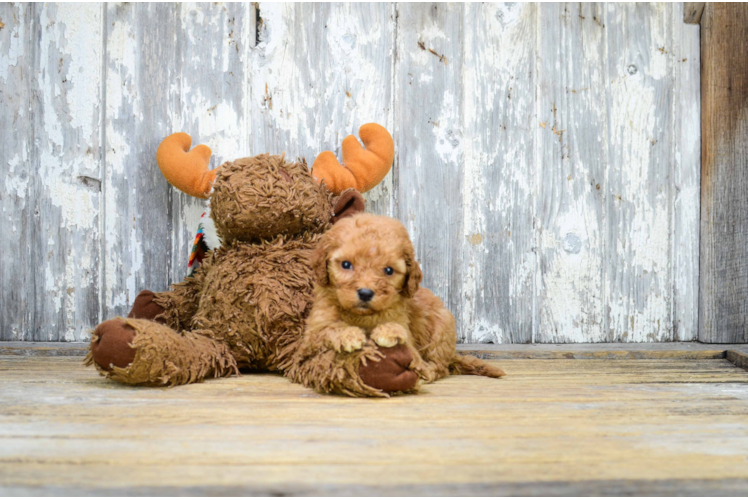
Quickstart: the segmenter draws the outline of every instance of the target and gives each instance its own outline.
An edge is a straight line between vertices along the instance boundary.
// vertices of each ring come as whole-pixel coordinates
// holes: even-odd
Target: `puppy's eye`
[[[394,271],[393,268],[389,267],[386,267],[384,270],[385,274],[389,276],[393,275]]]
[[[341,263],[341,267],[346,270],[349,270],[353,268],[352,263],[348,261],[344,261]]]

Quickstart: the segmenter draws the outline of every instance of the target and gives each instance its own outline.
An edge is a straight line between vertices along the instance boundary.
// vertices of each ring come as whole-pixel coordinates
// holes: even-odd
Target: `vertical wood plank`
[[[671,112],[672,84],[670,59],[672,18],[669,4],[606,4],[606,17],[601,22],[607,31],[607,73],[610,87],[608,119],[609,143],[607,180],[600,186],[606,189],[606,211],[608,219],[606,242],[606,287],[609,322],[609,341],[672,341],[671,228],[670,156],[672,152]]]
[[[466,239],[462,229],[463,211],[462,176],[464,131],[461,117],[462,101],[461,76],[463,69],[462,6],[453,4],[408,4],[398,4],[397,58],[395,82],[395,137],[397,162],[399,166],[395,200],[397,217],[405,224],[413,241],[424,275],[423,285],[440,297],[457,318],[458,338],[466,340],[461,299],[463,274],[462,259],[462,242]]]
[[[465,4],[464,9],[461,83],[463,98],[462,118],[464,162],[462,173],[462,226],[458,239],[448,240],[461,254],[461,292],[456,307],[461,313],[461,332],[467,342],[518,343],[531,341],[533,322],[533,283],[535,272],[533,217],[533,172],[536,158],[533,132],[535,125],[536,4]],[[460,61],[454,60],[436,70],[456,71]],[[425,163],[423,176],[427,183],[432,166]],[[441,122],[434,130],[442,130]],[[420,136],[412,139],[421,142]]]
[[[605,265],[606,189],[605,174],[607,163],[607,74],[605,62],[605,19],[604,6],[599,4],[548,4],[540,5],[538,32],[539,41],[538,78],[538,122],[532,125],[537,132],[540,159],[537,181],[539,276],[537,303],[538,325],[535,340],[539,342],[600,342],[608,339],[604,293]]]
[[[33,68],[36,45],[33,33],[34,6],[29,4],[0,3],[0,20],[5,26],[0,31],[0,124],[0,177],[4,189],[0,189],[0,207],[5,236],[0,262],[0,340],[27,340],[33,326],[35,263],[33,257],[34,239],[34,215],[36,207],[34,184],[37,173],[34,162],[33,133],[31,105],[32,92],[36,73]]]
[[[748,246],[746,239],[748,232],[748,57],[748,4],[707,3],[701,21],[701,47],[702,61],[701,84],[702,122],[701,219],[699,329],[699,340],[706,342],[737,343],[748,342]]]
[[[172,118],[178,79],[176,68],[176,6],[172,4],[107,4],[106,106],[107,110],[104,243],[104,318],[126,314],[138,292],[145,288],[156,291],[165,290],[169,284],[171,257],[171,188],[161,174],[154,159],[157,146],[164,137],[173,132]]]
[[[283,152],[292,157],[305,157],[310,165],[319,152],[329,149],[339,154],[342,139],[349,134],[357,134],[359,126],[373,120],[392,130],[392,74],[394,7],[390,4],[281,4],[259,3],[258,22],[260,29],[259,45],[252,51],[250,76],[249,101],[250,144],[253,154],[268,152],[276,154]],[[392,172],[380,186],[366,195],[368,212],[392,214]]]
[[[35,7],[39,33],[35,73],[37,87],[33,124],[37,154],[33,183],[36,194],[34,247],[36,262],[34,325],[31,335],[32,340],[80,340],[88,338],[88,329],[97,322],[99,315],[99,281],[98,262],[100,255],[99,210],[101,191],[101,170],[99,145],[101,128],[102,7],[96,4],[40,4]]]
[[[223,3],[184,3],[178,5],[177,80],[178,91],[171,121],[174,125],[173,132],[184,131],[193,137],[193,145],[206,144],[213,150],[212,169],[225,161],[251,155],[248,143],[249,132],[245,112],[245,97],[248,75],[246,71],[249,47],[253,44],[256,31],[251,12],[254,8],[251,4]],[[171,258],[171,282],[181,282],[186,275],[189,256],[200,218],[207,208],[206,201],[183,194],[174,188],[170,188],[172,196],[172,217],[173,236]]]
[[[700,173],[701,154],[700,107],[700,27],[679,22],[683,17],[683,3],[673,3],[672,7],[673,45],[672,55],[673,81],[672,119],[673,147],[672,161],[673,169],[673,233],[672,237],[673,315],[673,341],[695,341],[698,336],[699,255]]]

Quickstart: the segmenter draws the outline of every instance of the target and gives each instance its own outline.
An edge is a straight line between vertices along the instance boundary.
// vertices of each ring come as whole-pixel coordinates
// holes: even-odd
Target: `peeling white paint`
[[[71,127],[78,130],[82,137],[93,137],[98,133],[100,118],[99,113],[91,113],[91,107],[100,91],[101,77],[99,69],[101,58],[101,5],[95,3],[79,4],[71,16],[66,16],[64,23],[65,28],[61,36],[65,53],[69,56],[63,67],[66,67],[66,80],[76,82],[66,94],[66,100],[69,110]],[[98,170],[97,158],[93,155],[83,155],[78,161],[86,161],[90,170]]]
[[[677,3],[672,6],[673,45],[669,54],[674,68],[673,113],[671,118],[676,135],[673,144],[674,157],[673,170],[673,235],[672,239],[673,311],[674,340],[689,341],[698,339],[699,255],[700,188],[700,162],[701,156],[700,123],[700,58],[701,52],[699,26],[676,22],[683,19],[684,3]]]
[[[612,283],[608,304],[609,312],[609,329],[612,335],[627,341],[650,341],[667,339],[672,331],[671,300],[669,277],[670,222],[668,193],[666,189],[653,192],[658,188],[652,181],[658,174],[651,170],[657,168],[654,146],[661,136],[657,127],[663,127],[664,123],[657,124],[655,87],[643,79],[624,76],[613,81],[610,87],[610,114],[618,125],[610,128],[610,147],[618,152],[614,166],[616,185],[620,190],[620,200],[613,215],[620,223],[612,229],[611,263],[619,263],[611,269],[616,273],[609,277]],[[661,184],[665,185],[664,171]]]
[[[532,328],[541,342],[688,340],[695,338],[698,289],[699,149],[699,29],[682,24],[682,5],[607,4],[560,7],[546,4],[446,5],[434,14],[428,6],[383,4],[260,4],[262,32],[256,47],[252,4],[189,4],[171,8],[177,22],[153,37],[154,5],[74,5],[0,6],[26,16],[38,15],[37,68],[27,54],[30,20],[7,22],[0,34],[0,99],[7,99],[18,123],[31,123],[36,143],[18,133],[12,149],[0,149],[0,180],[8,196],[1,209],[15,238],[32,233],[40,261],[30,273],[45,289],[37,304],[45,340],[81,340],[98,319],[94,311],[125,311],[151,274],[156,247],[171,246],[165,266],[174,280],[181,279],[204,203],[160,186],[157,194],[172,206],[169,227],[161,212],[162,242],[144,240],[141,202],[153,183],[141,181],[157,167],[143,155],[168,133],[183,130],[213,149],[215,166],[228,159],[267,152],[314,158],[323,148],[339,153],[342,139],[370,120],[385,124],[396,138],[397,170],[366,196],[371,210],[402,217],[419,251],[428,285],[448,303],[460,320],[460,337],[476,342],[526,341]],[[142,43],[173,46],[173,56],[154,61]],[[102,59],[106,58],[106,123],[101,123]],[[14,83],[21,77],[34,83],[35,100]],[[600,24],[588,16],[576,17],[575,9],[600,9]],[[25,226],[30,209],[41,212],[33,232]],[[15,338],[25,335],[16,322],[5,328]],[[551,53],[536,45],[553,36]],[[551,15],[554,29],[541,24]]]
[[[464,250],[462,267],[464,271],[461,297],[464,304],[462,315],[463,328],[468,341],[490,342],[500,342],[503,337],[498,326],[481,319],[477,316],[476,300],[484,293],[477,280],[484,273],[482,252],[488,250],[489,242],[483,242],[483,235],[486,231],[483,207],[486,202],[486,192],[485,170],[489,163],[486,152],[481,149],[483,145],[478,137],[469,137],[462,142],[464,164],[462,179],[462,197],[464,207],[462,225],[462,233],[466,241],[461,242]],[[481,82],[478,65],[472,52],[467,50],[463,72],[463,79],[466,98],[463,103],[462,121],[469,126],[475,124],[479,117],[475,99],[482,91],[491,93],[493,89],[488,90],[480,88]],[[470,47],[475,45],[474,32],[468,29],[465,33],[465,46]],[[420,83],[430,83],[433,78],[429,73],[428,81],[421,78]],[[445,139],[436,137],[437,144]],[[440,156],[444,159],[444,152],[440,150]],[[440,126],[443,118],[439,117]],[[473,5],[466,8],[471,10]]]
[[[453,94],[450,90],[445,90],[441,100],[440,113],[433,128],[434,140],[434,148],[443,163],[450,164],[456,164],[460,162],[462,158],[462,150],[461,145],[462,135],[457,103]]]
[[[482,319],[475,319],[475,320],[467,324],[466,328],[468,337],[474,343],[486,343],[499,344],[506,343],[506,341],[509,337],[498,324]]]
[[[97,218],[99,209],[98,202],[98,196],[83,190],[78,185],[73,185],[58,181],[48,186],[49,192],[49,199],[52,205],[60,208],[64,225],[72,231],[76,231],[82,229],[89,229],[98,230]]]
[[[29,179],[28,175],[24,175],[25,172],[15,170],[21,165],[21,157],[17,154],[8,161],[8,175],[6,176],[5,187],[6,192],[11,193],[15,193],[16,197],[22,200],[26,197]],[[25,149],[23,152],[24,158],[28,152]]]
[[[287,83],[299,81],[299,67],[294,63],[298,54],[307,54],[309,50],[305,47],[306,33],[312,27],[298,22],[295,6],[291,4],[267,3],[259,3],[264,31],[250,69],[252,85],[251,92],[253,109],[262,110],[262,114],[272,119],[273,126],[287,138],[279,147],[280,151],[268,151],[273,154],[279,154],[290,146],[300,149],[316,150],[318,142],[311,129],[304,122],[308,112],[318,104],[319,90],[312,85],[294,86],[292,92]]]
[[[34,180],[37,228],[38,276],[44,276],[45,292],[38,298],[36,323],[39,334],[35,340],[79,340],[85,338],[85,330],[90,327],[91,311],[98,310],[98,296],[91,288],[99,285],[96,264],[99,254],[99,210],[100,196],[97,186],[100,166],[97,152],[100,128],[101,48],[101,7],[97,5],[46,4],[37,8],[40,31],[38,66],[35,70],[38,87],[38,98],[34,134],[37,147]]]
[[[133,234],[132,221],[122,215],[130,213],[121,205],[130,203],[129,188],[121,187],[122,181],[137,180],[126,169],[126,158],[135,153],[133,138],[126,133],[126,128],[115,124],[142,119],[142,97],[137,95],[137,47],[134,26],[122,19],[113,18],[108,29],[107,49],[106,112],[107,119],[105,183],[107,187],[104,203],[105,219],[103,224],[105,229],[104,262],[104,279],[103,310],[107,311],[119,308],[126,309],[139,291],[135,287],[133,261],[142,263],[142,253]],[[122,235],[130,235],[130,241],[122,241]],[[128,249],[131,255],[124,254]]]
[[[26,41],[25,24],[21,22],[17,22],[13,23],[6,19],[4,30],[9,42],[0,53],[0,79],[4,85],[10,84],[11,70],[16,68],[23,53],[23,45]]]

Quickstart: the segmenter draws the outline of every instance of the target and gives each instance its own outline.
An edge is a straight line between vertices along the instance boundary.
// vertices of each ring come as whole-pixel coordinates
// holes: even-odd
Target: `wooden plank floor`
[[[306,494],[439,494],[462,495],[660,494],[743,495],[748,493],[748,373],[724,359],[512,359],[496,361],[509,375],[502,380],[463,376],[449,378],[424,388],[420,395],[372,400],[317,395],[276,375],[248,375],[169,389],[131,388],[104,380],[74,356],[0,356],[0,495],[29,494],[187,494],[191,495]]]

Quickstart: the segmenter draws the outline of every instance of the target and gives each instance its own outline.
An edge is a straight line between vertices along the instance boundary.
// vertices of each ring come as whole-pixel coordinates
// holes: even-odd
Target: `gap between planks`
[[[748,344],[705,344],[697,342],[674,342],[672,343],[639,343],[631,344],[609,343],[567,344],[457,344],[458,351],[464,354],[472,355],[482,359],[607,359],[613,360],[638,359],[645,360],[668,359],[672,360],[681,359],[726,359],[736,366],[748,370]],[[0,341],[0,356],[16,355],[21,356],[86,356],[88,349],[88,342],[6,342]]]

